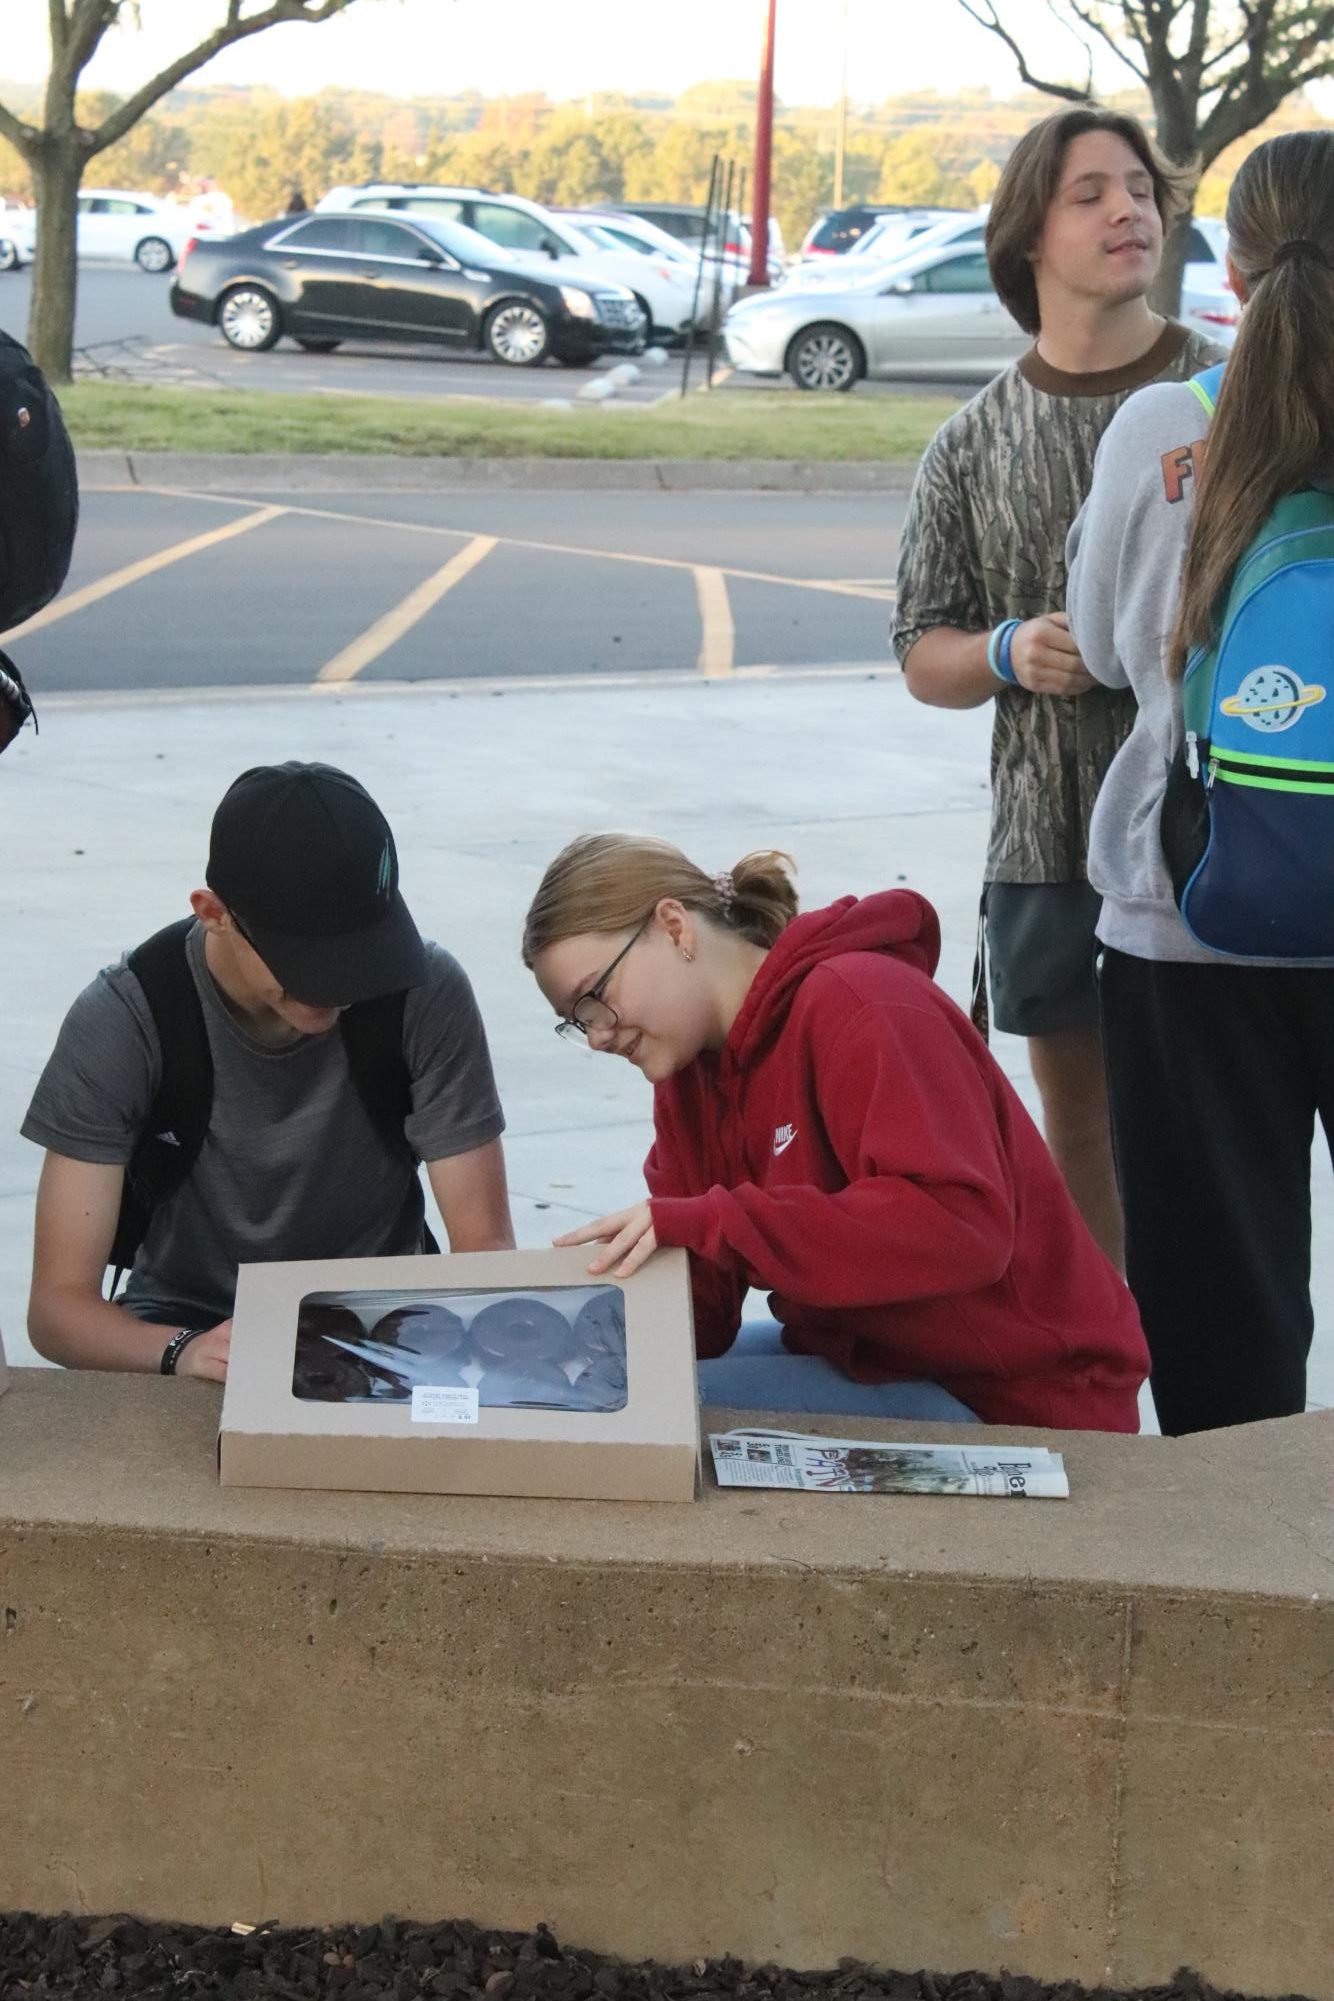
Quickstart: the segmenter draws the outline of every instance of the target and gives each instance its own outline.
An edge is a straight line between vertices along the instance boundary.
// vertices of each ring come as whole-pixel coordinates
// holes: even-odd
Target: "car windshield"
[[[401,220],[407,220],[438,244],[460,263],[491,265],[519,261],[511,251],[461,223],[416,212],[406,216],[397,211],[386,211],[393,213]]]
[[[620,252],[630,248],[644,255],[650,254],[648,246],[637,240],[626,236],[619,236],[612,230],[584,220],[578,226],[582,234],[594,245],[603,250]]]

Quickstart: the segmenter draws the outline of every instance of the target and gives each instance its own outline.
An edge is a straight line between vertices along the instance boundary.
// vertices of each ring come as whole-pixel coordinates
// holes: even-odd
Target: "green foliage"
[[[814,398],[794,392],[696,393],[670,405],[556,410],[472,397],[440,400],[188,390],[79,382],[61,391],[62,407],[77,449],[204,452],[391,453],[398,456],[521,457],[699,460],[916,460],[939,425],[957,408],[957,399],[911,395]]]
[[[558,205],[649,200],[704,202],[715,152],[751,172],[755,91],[751,85],[723,82],[698,84],[667,108],[667,99],[611,94],[557,106],[539,93],[492,101],[471,90],[453,97],[404,101],[352,90],[286,101],[270,90],[198,89],[176,92],[117,145],[90,162],[86,184],[188,193],[207,177],[229,192],[240,215],[256,221],[280,212],[297,184],[312,202],[334,185],[374,179],[454,182],[506,190]],[[1007,102],[978,91],[952,97],[922,92],[851,112],[845,157],[844,198],[970,207],[989,198],[1015,139],[1046,109],[1043,100],[1028,92]],[[786,242],[795,249],[820,208],[834,200],[835,119],[831,110],[780,110],[774,134],[773,200]],[[1317,122],[1308,100],[1298,94],[1263,128],[1211,168],[1200,190],[1201,213],[1221,212],[1231,174],[1248,146],[1282,125]],[[22,198],[31,192],[26,165],[0,144],[0,189]],[[118,101],[108,93],[90,93],[78,100],[81,123],[97,123]],[[1148,101],[1130,91],[1116,101],[1145,116]]]

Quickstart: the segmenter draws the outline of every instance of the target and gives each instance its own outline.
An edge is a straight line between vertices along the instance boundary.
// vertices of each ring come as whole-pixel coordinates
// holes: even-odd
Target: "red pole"
[[[776,19],[776,0],[767,0],[766,21],[758,92],[752,204],[752,248],[748,285],[754,288],[767,288],[769,284],[768,257],[774,91],[774,54]]]

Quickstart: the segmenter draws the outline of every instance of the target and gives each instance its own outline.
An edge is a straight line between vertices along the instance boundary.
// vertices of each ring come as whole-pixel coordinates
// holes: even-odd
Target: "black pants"
[[[1108,949],[1102,955],[1100,989],[1116,1166],[1125,1212],[1128,1281],[1140,1308],[1152,1360],[1151,1390],[1163,1433],[1178,1434],[1302,1412],[1305,1406],[1306,1364],[1312,1337],[1310,1168],[1316,1114],[1334,1151],[1334,969],[1295,970],[1146,961]]]

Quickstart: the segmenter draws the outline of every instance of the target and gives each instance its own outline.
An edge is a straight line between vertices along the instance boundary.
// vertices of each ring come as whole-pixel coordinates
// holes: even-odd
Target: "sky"
[[[295,24],[270,30],[215,59],[193,80],[199,84],[266,83],[291,96],[337,85],[400,94],[447,95],[473,86],[489,96],[538,90],[558,100],[600,91],[650,90],[674,96],[702,79],[748,78],[757,73],[765,0],[581,0],[572,8],[544,0],[355,0],[347,14],[317,26]],[[848,0],[849,89],[854,101],[873,102],[908,91],[986,86],[1008,95],[1018,83],[1012,59],[997,38],[969,20],[955,0]],[[217,25],[225,12],[224,0],[140,0],[141,25],[111,32],[84,77],[85,86],[127,92]],[[836,102],[839,93],[841,0],[779,0],[775,82],[780,99],[810,105]],[[33,83],[45,75],[47,0],[3,0],[0,76]],[[1082,81],[1083,62],[1078,45],[1053,19],[1045,0],[1004,0],[1004,17],[1021,35],[1034,60]],[[1126,87],[1130,75],[1107,53],[1095,73],[1103,88]]]

